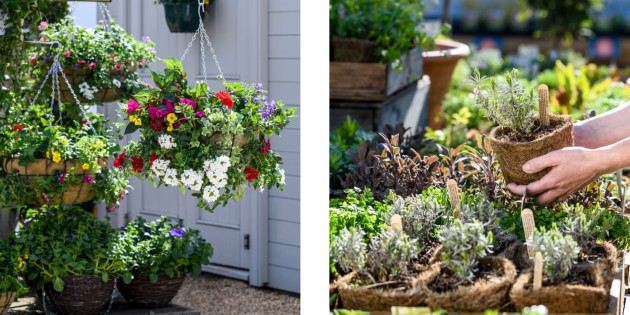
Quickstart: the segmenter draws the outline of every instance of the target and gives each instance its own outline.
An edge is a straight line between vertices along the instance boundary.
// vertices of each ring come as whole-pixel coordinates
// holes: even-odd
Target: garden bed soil
[[[527,247],[524,243],[519,240],[515,240],[508,243],[502,248],[497,249],[496,257],[501,257],[505,258],[509,260],[513,263],[517,270],[519,274],[523,271],[532,268],[532,263],[528,254]]]
[[[550,313],[606,313],[609,307],[610,289],[614,275],[614,271],[608,268],[607,264],[578,264],[573,267],[568,278],[560,284],[552,285],[546,277],[543,278],[543,287],[535,291],[533,289],[533,276],[532,272],[521,275],[517,280],[510,293],[510,297],[517,310],[533,305],[546,305]]]
[[[611,243],[607,242],[591,242],[583,247],[577,261],[579,263],[598,263],[603,264],[612,270],[616,270],[618,265],[617,254],[617,250]]]
[[[425,304],[425,295],[412,285],[412,279],[403,279],[369,285],[362,285],[368,280],[360,276],[356,272],[352,272],[339,280],[337,288],[344,308],[349,309],[368,311],[386,311],[390,310],[392,306],[419,306]]]
[[[444,309],[451,312],[482,312],[487,309],[504,309],[509,303],[509,295],[510,289],[516,277],[516,269],[510,261],[504,258],[494,257],[486,257],[479,260],[478,271],[475,276],[476,281],[468,285],[463,284],[452,272],[445,269],[443,262],[434,265],[418,277],[418,288],[425,293],[428,306],[434,309]]]

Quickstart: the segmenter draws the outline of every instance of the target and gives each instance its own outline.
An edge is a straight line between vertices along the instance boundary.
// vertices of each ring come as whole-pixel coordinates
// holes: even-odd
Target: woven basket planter
[[[7,315],[10,306],[14,301],[16,297],[16,292],[12,292],[8,291],[10,292],[4,292],[0,293],[0,315]]]
[[[87,275],[81,276],[69,276],[61,278],[65,283],[63,292],[56,292],[50,283],[44,286],[44,291],[54,308],[62,314],[69,315],[86,315],[97,314],[111,303],[115,280],[111,279],[107,282],[103,282],[99,277]]]
[[[151,283],[148,277],[144,276],[134,276],[134,278],[130,284],[125,284],[122,280],[117,283],[118,289],[126,300],[130,303],[137,306],[148,308],[153,308],[166,307],[175,296],[182,285],[185,279],[184,275],[174,278],[170,278],[165,275],[159,275],[157,283]]]
[[[252,140],[247,134],[242,134],[237,136],[233,136],[232,141],[232,146],[237,147],[241,147],[248,143]],[[211,136],[211,139],[210,137],[212,143],[221,143],[225,142],[225,137],[223,134],[219,133]],[[254,138],[258,140],[259,134],[260,133],[256,131],[254,134]]]
[[[595,254],[601,257],[594,262],[600,264],[607,268],[611,270],[616,270],[618,266],[617,255],[617,249],[611,243],[607,242],[591,242],[586,245],[581,249],[589,254]]]
[[[605,264],[580,264],[574,266],[571,273],[580,272],[586,273],[588,278],[592,280],[592,285],[570,284],[566,284],[550,286],[545,286],[535,291],[533,290],[532,279],[533,275],[531,272],[521,275],[517,280],[510,293],[510,297],[517,310],[534,305],[545,305],[548,309],[550,313],[606,313],[608,309],[610,296],[610,287],[614,278],[614,272],[608,268]]]
[[[425,293],[427,305],[433,309],[444,309],[450,312],[482,312],[488,309],[500,309],[509,303],[509,292],[516,278],[516,270],[513,264],[508,260],[504,258],[494,257],[486,257],[479,260],[479,269],[492,270],[496,275],[489,279],[481,279],[469,285],[460,285],[453,290],[444,292],[436,292],[430,288],[431,284],[438,278],[443,271],[444,265],[443,263],[434,264],[431,268],[421,274],[418,278],[418,286],[420,290]]]
[[[352,282],[356,279],[358,274],[355,271],[340,279],[337,288],[344,308],[348,309],[368,311],[389,311],[392,306],[420,306],[425,304],[425,295],[416,288],[411,286],[405,290],[396,290],[388,289],[383,285],[378,284],[367,286],[352,286]]]
[[[538,180],[548,173],[550,169],[543,170],[534,174],[528,174],[522,171],[522,167],[526,162],[532,159],[562,148],[572,146],[574,141],[573,132],[573,120],[571,116],[566,116],[550,115],[550,125],[557,127],[553,132],[535,140],[530,142],[513,142],[505,139],[504,135],[510,131],[501,126],[494,129],[490,134],[490,138],[492,150],[496,153],[501,170],[507,183],[513,183],[525,185]]]
[[[69,87],[62,78],[59,80],[60,94],[61,101],[70,104],[76,104],[76,101],[70,89],[74,87],[75,94],[81,103],[97,102],[101,102],[103,103],[116,101],[124,96],[124,89],[113,86],[115,87],[109,87],[105,85],[98,87],[98,92],[94,93],[94,98],[90,100],[86,99],[79,91],[78,85],[86,81],[93,71],[82,69],[67,69],[66,67],[63,71],[70,85]],[[129,71],[133,72],[137,71],[138,67],[136,64],[128,66]],[[121,72],[113,70],[111,73],[112,78]]]

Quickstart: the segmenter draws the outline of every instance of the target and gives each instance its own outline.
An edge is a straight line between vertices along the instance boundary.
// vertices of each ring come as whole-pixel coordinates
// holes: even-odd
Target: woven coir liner
[[[378,286],[352,286],[352,284],[358,277],[357,272],[351,272],[348,277],[344,277],[339,282],[337,288],[344,308],[347,309],[369,311],[389,311],[392,306],[420,306],[425,304],[425,296],[410,284],[406,289],[391,289],[384,285]]]
[[[488,309],[500,309],[509,304],[509,295],[510,289],[516,278],[516,270],[513,264],[508,260],[504,258],[494,257],[485,257],[479,260],[478,268],[481,270],[491,270],[494,274],[488,278],[480,279],[472,284],[468,285],[461,284],[453,290],[444,292],[436,292],[430,287],[438,277],[443,275],[446,271],[442,262],[434,265],[428,270],[420,274],[418,278],[418,286],[420,290],[426,294],[426,301],[429,307],[433,309],[442,309],[452,312],[482,312]]]
[[[500,126],[494,129],[490,134],[491,146],[497,157],[502,172],[507,183],[514,183],[524,185],[528,184],[541,178],[549,172],[549,168],[533,174],[528,174],[522,171],[523,164],[532,159],[556,150],[573,145],[573,121],[571,116],[566,116],[550,115],[550,125],[558,127],[554,131],[542,137],[530,142],[514,142],[503,139],[505,134],[509,132],[508,129]]]
[[[617,249],[611,243],[607,242],[590,242],[581,248],[581,252],[587,255],[586,262],[601,264],[606,268],[612,270],[616,270],[618,265],[617,258]],[[580,263],[583,261],[577,261]]]
[[[109,304],[111,300],[114,287],[114,279],[111,279],[107,282],[103,282],[99,277],[87,275],[81,276],[71,276],[63,277],[64,285],[64,290],[60,292],[55,291],[50,283],[46,284],[44,288],[45,293],[49,298],[55,309],[62,314],[69,315],[86,315],[97,314]]]
[[[519,273],[520,272],[532,268],[532,262],[529,257],[527,250],[527,246],[519,240],[515,240],[510,243],[501,251],[495,256],[505,258],[513,263]]]
[[[546,286],[543,279],[543,287],[535,291],[533,290],[532,281],[533,274],[531,272],[521,275],[517,280],[510,293],[510,298],[515,305],[517,310],[534,305],[545,305],[548,309],[550,313],[606,313],[609,305],[609,294],[610,286],[614,277],[614,273],[603,264],[578,264],[573,267],[571,274],[582,273],[588,278],[592,285],[578,284],[566,284]]]
[[[16,297],[16,293],[14,292],[8,291],[10,292],[4,292],[0,293],[0,315],[6,315],[8,312],[10,306],[14,301]]]
[[[166,307],[178,292],[183,283],[185,278],[183,274],[179,277],[171,278],[165,275],[159,275],[157,283],[151,283],[148,277],[135,275],[134,278],[130,284],[126,284],[122,281],[117,282],[117,286],[122,295],[128,302],[137,306],[149,308]]]

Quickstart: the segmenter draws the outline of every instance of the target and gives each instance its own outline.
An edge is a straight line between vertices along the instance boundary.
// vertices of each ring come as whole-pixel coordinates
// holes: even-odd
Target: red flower
[[[153,154],[152,156],[151,154],[149,161],[150,161],[150,165],[152,166],[154,161],[158,158],[157,154]]]
[[[162,129],[163,127],[164,120],[161,118],[155,118],[157,119],[152,119],[150,122],[151,125],[153,130],[158,131]]]
[[[18,124],[13,126],[13,131],[16,132],[20,132],[22,131],[24,126],[23,125],[22,123],[18,123]]]
[[[270,140],[265,140],[263,137],[260,141],[262,142],[262,152],[263,154],[267,154],[271,151]]]
[[[138,157],[133,157],[132,163],[132,167],[134,171],[139,173],[143,171],[142,170],[144,166],[144,161],[142,158]]]
[[[224,105],[231,109],[234,105],[234,104],[231,98],[231,94],[227,91],[225,90],[221,90],[215,94],[215,97],[219,98]]]
[[[244,171],[245,176],[246,174],[246,178],[248,181],[252,181],[257,179],[259,172],[255,169],[250,167],[246,167]]]
[[[126,153],[125,152],[121,152],[114,160],[113,163],[114,167],[119,168],[121,168],[128,159],[128,157]]]

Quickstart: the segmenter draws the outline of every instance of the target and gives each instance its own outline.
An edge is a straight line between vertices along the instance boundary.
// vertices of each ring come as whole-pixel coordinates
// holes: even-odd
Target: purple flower
[[[196,111],[196,102],[192,101],[192,100],[184,98],[183,97],[180,101],[180,103],[188,105],[192,107],[194,111],[195,109]]]
[[[150,41],[150,40],[149,36],[142,36],[142,41],[146,43],[149,43]]]
[[[59,183],[64,184],[65,182],[65,178],[67,175],[67,173],[62,173],[58,178]]]
[[[31,221],[30,219],[24,222],[24,227],[28,227],[30,225]]]
[[[5,268],[9,266],[9,262],[7,261],[5,261],[3,265],[4,268],[5,266]]]
[[[15,240],[11,240],[10,245],[13,246],[16,244]]]
[[[77,69],[81,66],[80,65],[79,63],[76,63],[73,68],[74,69],[76,70]]]
[[[75,213],[71,213],[70,215],[71,217],[75,217],[78,215]]]
[[[202,118],[205,117],[205,113],[202,111],[198,111],[197,110],[196,115],[198,118]]]
[[[87,184],[91,184],[94,183],[94,179],[93,177],[89,175],[85,175],[82,180],[83,182]]]
[[[173,228],[172,230],[171,228],[170,235],[179,238],[183,237],[185,233],[184,229],[180,228]]]
[[[264,106],[259,108],[258,112],[260,113],[265,121],[268,121],[269,117],[274,114],[276,106],[276,102],[273,100],[265,100],[263,103]]]
[[[68,238],[73,238],[74,236],[74,234],[72,233],[68,232],[66,236]]]
[[[127,226],[122,226],[121,228],[120,226],[120,231],[125,231],[126,227]]]
[[[262,83],[258,83],[256,84],[255,85],[255,89],[258,90],[263,90],[263,85]]]

